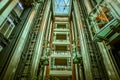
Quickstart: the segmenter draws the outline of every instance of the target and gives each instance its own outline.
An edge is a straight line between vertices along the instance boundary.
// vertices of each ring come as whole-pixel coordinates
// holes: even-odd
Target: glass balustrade
[[[51,66],[51,70],[71,70],[72,69],[71,66],[64,66],[58,65],[56,66]]]
[[[57,54],[64,55],[70,55],[70,51],[53,51],[53,54]]]
[[[69,40],[54,40],[54,42],[69,42]]]

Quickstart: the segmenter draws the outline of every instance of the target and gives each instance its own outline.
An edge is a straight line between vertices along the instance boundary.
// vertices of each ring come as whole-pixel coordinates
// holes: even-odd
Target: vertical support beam
[[[75,65],[76,71],[76,80],[84,80],[84,78],[83,69],[81,64],[77,64]],[[73,27],[72,25],[73,32],[72,32],[75,38],[75,39],[73,37],[73,40],[79,40],[77,38],[78,31],[76,29],[75,17],[73,17],[73,25],[72,23]],[[73,12],[72,15],[74,15]]]
[[[76,26],[77,26],[75,22],[75,17],[73,12],[72,11],[73,23],[74,35],[74,40],[79,38],[77,38],[78,31],[76,30]]]
[[[76,80],[76,74],[75,67],[75,63],[74,65],[72,61],[72,80]]]
[[[81,52],[84,66],[84,71],[85,69],[84,73],[85,71],[85,79],[88,80],[93,80],[91,69],[90,61],[89,57],[88,46],[87,48],[86,38],[84,32],[82,23],[79,10],[78,5],[76,0],[73,0],[73,5],[75,13],[76,20],[77,22],[76,21],[77,25],[77,28],[79,32],[79,38],[81,45]]]
[[[47,79],[46,78],[46,68],[48,67],[44,66],[43,76],[42,74],[43,78],[43,80]]]
[[[74,32],[73,23],[71,20],[71,24],[72,36],[72,40],[74,40],[74,34],[75,36]]]
[[[35,51],[34,49],[33,61],[31,67],[31,76],[32,74],[31,78],[32,77],[36,76],[38,68],[41,55],[42,51],[42,46],[44,38],[45,31],[47,26],[47,22],[49,15],[51,3],[51,0],[48,0],[46,6],[44,14],[45,13],[43,16],[43,18],[41,24],[40,30],[38,34],[38,38],[36,44]]]
[[[50,11],[48,23],[47,28],[46,36],[46,40],[50,42],[50,40],[51,28],[52,27],[51,22],[52,12]],[[46,73],[45,77],[47,77],[49,74],[50,63],[50,61],[48,66],[46,66]]]
[[[79,80],[79,71],[78,64],[75,64],[75,68],[76,76],[76,80]]]
[[[49,37],[48,41],[49,40],[50,42],[52,30],[52,20],[50,24],[50,30],[48,38]]]
[[[45,39],[49,41],[49,39],[50,35],[49,37],[50,33],[49,35],[50,30],[51,20],[52,12],[50,10],[49,17],[47,26],[46,30],[47,28],[46,32],[46,36]]]

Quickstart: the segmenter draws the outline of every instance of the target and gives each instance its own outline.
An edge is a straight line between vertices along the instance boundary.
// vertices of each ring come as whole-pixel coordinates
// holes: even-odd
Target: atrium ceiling
[[[73,0],[53,0],[53,13],[56,17],[57,15],[60,16],[68,16],[70,14],[71,8],[71,1]]]

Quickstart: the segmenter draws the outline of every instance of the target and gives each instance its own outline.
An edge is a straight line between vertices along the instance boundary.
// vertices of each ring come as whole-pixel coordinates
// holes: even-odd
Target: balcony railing
[[[65,40],[54,40],[54,42],[69,42],[69,39]]]
[[[51,66],[51,70],[71,70],[72,69],[71,66]]]
[[[53,54],[57,54],[64,55],[70,55],[70,51],[53,51]]]

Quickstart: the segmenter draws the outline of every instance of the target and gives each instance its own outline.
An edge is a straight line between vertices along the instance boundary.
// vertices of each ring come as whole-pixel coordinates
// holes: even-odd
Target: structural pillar
[[[44,14],[45,13],[43,16],[42,22],[41,23],[40,30],[38,34],[38,38],[36,44],[36,46],[34,51],[33,60],[31,68],[31,73],[32,77],[36,76],[38,68],[41,55],[42,51],[42,47],[44,40],[44,36],[47,25],[49,15],[51,3],[51,0],[48,0],[46,6]]]
[[[78,32],[79,30],[79,40],[81,41],[79,41],[81,44],[81,53],[83,61],[84,70],[85,74],[85,79],[88,80],[93,80],[92,75],[90,63],[89,54],[86,40],[83,28],[82,21],[80,15],[79,8],[78,7],[77,0],[73,0],[73,5],[75,13],[76,20],[77,22],[76,21]],[[74,16],[73,15],[73,17],[74,17]]]

